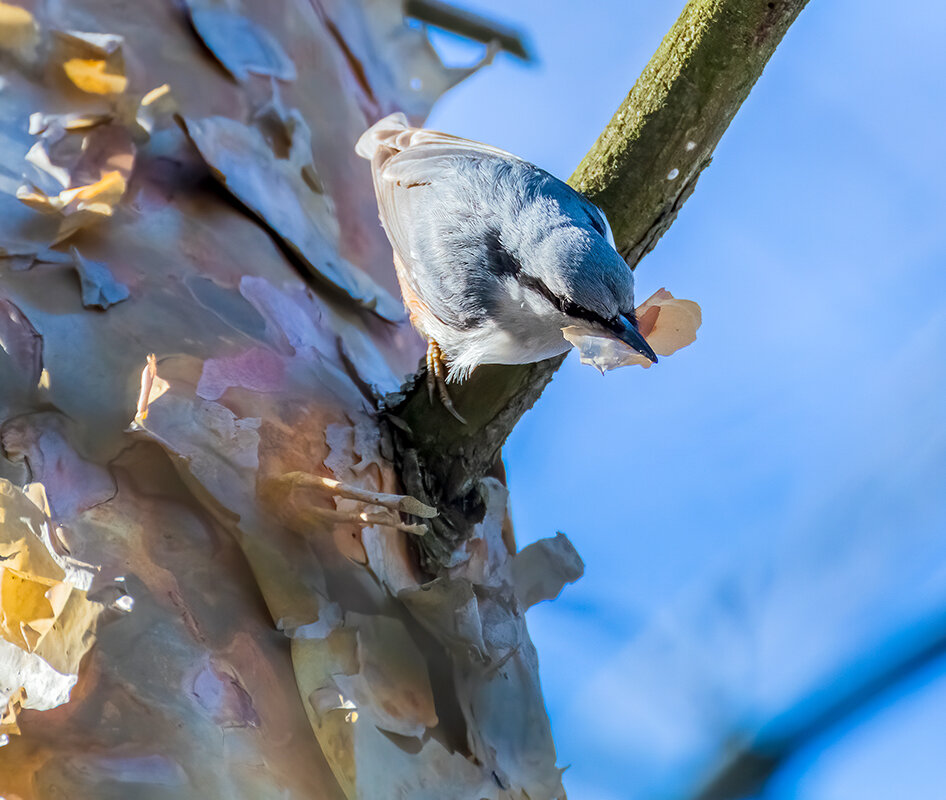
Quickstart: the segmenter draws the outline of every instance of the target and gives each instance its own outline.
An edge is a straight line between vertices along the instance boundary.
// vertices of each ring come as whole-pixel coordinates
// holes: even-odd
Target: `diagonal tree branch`
[[[690,0],[609,124],[569,181],[605,210],[611,222],[619,251],[633,268],[665,232],[694,187],[700,173],[709,163],[714,149],[780,41],[808,0]],[[438,406],[431,406],[423,386],[417,383],[387,402],[392,421],[392,436],[406,491],[442,510],[421,546],[429,568],[435,572],[476,521],[480,504],[476,492],[479,479],[495,466],[503,443],[522,414],[535,402],[565,357],[530,365],[480,367],[454,394],[454,402],[469,424],[463,427]]]
[[[673,222],[677,212],[692,192],[701,171],[710,163],[713,151],[788,28],[806,4],[807,0],[694,0],[688,4],[618,110],[569,181],[607,212],[620,253],[634,267]]]

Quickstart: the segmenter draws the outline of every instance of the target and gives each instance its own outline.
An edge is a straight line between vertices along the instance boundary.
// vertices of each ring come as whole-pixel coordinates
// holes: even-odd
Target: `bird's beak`
[[[621,320],[625,323],[623,331],[616,333],[617,337],[623,342],[640,354],[648,359],[653,363],[657,363],[658,359],[656,354],[639,331],[635,322],[634,322],[622,316]]]

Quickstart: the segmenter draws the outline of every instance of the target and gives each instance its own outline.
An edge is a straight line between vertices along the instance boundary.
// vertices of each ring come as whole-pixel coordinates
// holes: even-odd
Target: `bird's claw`
[[[443,354],[438,343],[431,338],[428,338],[428,346],[426,358],[427,372],[426,376],[429,399],[433,406],[435,390],[445,409],[462,424],[467,424],[466,420],[455,408],[447,389]]]

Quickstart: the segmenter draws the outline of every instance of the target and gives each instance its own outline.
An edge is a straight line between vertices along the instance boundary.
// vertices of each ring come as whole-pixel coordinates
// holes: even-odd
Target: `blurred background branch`
[[[798,698],[787,710],[772,719],[745,741],[734,745],[716,771],[689,797],[693,800],[738,800],[755,796],[762,791],[776,772],[805,747],[880,701],[889,693],[946,654],[946,608],[938,613],[896,631],[877,646],[860,653],[856,663],[843,665],[832,679],[806,696]]]
[[[524,61],[533,61],[535,57],[531,47],[523,32],[513,27],[504,25],[496,20],[488,18],[437,0],[405,0],[404,5],[405,16],[485,44],[495,43],[498,48]]]

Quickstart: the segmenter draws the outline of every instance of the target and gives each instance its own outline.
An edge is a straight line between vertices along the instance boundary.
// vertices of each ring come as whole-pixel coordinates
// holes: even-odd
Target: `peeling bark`
[[[444,68],[422,30],[405,26],[401,0],[249,0],[226,12],[211,0],[77,1],[1,8],[4,116],[0,130],[0,583],[0,735],[0,794],[24,797],[368,798],[542,800],[564,796],[524,610],[582,574],[581,560],[562,536],[515,554],[499,452],[512,426],[539,395],[562,359],[519,368],[481,367],[455,398],[469,425],[461,426],[414,384],[390,395],[415,368],[424,345],[401,317],[389,249],[379,226],[366,165],[352,151],[357,136],[380,115],[400,108],[420,121],[437,97],[472,71]],[[705,142],[715,142],[800,4],[698,1],[654,58],[667,69],[646,74],[635,91],[655,104],[633,133],[617,129],[576,178],[614,217],[623,198],[607,194],[650,158],[658,176],[675,154],[658,152],[663,136],[698,105],[713,109]],[[620,222],[620,244],[651,241],[679,207],[712,148],[708,143],[687,174],[630,216],[646,237]],[[413,6],[490,39],[503,31],[429,1]],[[611,165],[596,189],[597,164]]]

